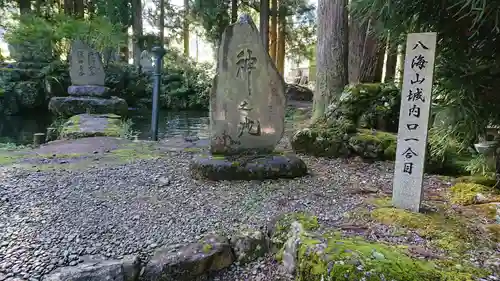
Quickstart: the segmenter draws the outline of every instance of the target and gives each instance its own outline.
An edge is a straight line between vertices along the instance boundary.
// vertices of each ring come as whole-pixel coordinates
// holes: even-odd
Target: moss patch
[[[319,228],[318,218],[307,213],[301,212],[296,212],[294,213],[288,213],[281,216],[275,221],[271,227],[271,242],[273,247],[273,251],[280,249],[286,241],[288,233],[292,222],[297,221],[301,223],[305,230],[315,230]]]
[[[402,248],[382,243],[368,242],[360,238],[352,237],[346,237],[340,238],[336,236],[324,239],[304,233],[301,238],[301,245],[299,249],[299,264],[297,280],[302,281],[339,280],[353,281],[357,280],[376,281],[385,280],[418,281],[450,280],[457,281],[465,281],[474,280],[473,277],[481,277],[488,276],[488,272],[484,272],[475,268],[469,267],[423,261],[408,256]]]
[[[125,123],[120,118],[120,116],[112,114],[96,115],[83,114],[81,115],[76,115],[68,119],[61,128],[61,138],[75,139],[80,138],[100,136],[117,137],[121,137],[124,133],[125,127],[124,129]]]
[[[455,204],[466,205],[474,204],[476,195],[480,193],[486,197],[489,201],[500,201],[500,198],[497,190],[493,189],[490,187],[479,184],[473,183],[459,183],[451,187],[450,192],[450,199],[451,203]]]

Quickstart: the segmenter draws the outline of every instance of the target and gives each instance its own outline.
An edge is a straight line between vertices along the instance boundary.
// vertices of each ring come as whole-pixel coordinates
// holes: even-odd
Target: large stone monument
[[[49,103],[49,109],[54,115],[69,117],[74,115],[86,113],[103,114],[116,114],[122,116],[127,114],[128,110],[128,106],[125,100],[117,97],[111,97],[109,88],[105,87],[105,74],[101,58],[98,52],[94,50],[80,41],[74,41],[71,47],[70,58],[70,75],[72,84],[68,89],[69,97],[52,97]]]
[[[211,131],[210,150],[212,156],[200,157],[193,161],[191,168],[194,177],[216,180],[258,179],[302,176],[307,173],[307,168],[302,160],[294,156],[286,156],[272,152],[283,136],[286,104],[285,87],[284,79],[277,70],[262,42],[258,30],[249,15],[243,15],[237,23],[227,27],[222,37],[218,52],[217,72],[210,97],[210,121]]]

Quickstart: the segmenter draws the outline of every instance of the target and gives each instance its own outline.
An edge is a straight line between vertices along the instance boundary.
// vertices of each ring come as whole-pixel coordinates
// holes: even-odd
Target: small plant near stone
[[[122,121],[120,129],[120,137],[122,138],[129,139],[133,139],[141,132],[139,132],[133,128],[133,121],[130,119],[126,119]]]

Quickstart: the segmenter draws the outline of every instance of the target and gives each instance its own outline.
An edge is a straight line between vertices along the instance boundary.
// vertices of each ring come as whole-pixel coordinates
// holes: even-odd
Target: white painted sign
[[[392,200],[395,207],[410,210],[415,212],[419,211],[423,193],[422,188],[425,161],[431,98],[436,42],[436,33],[409,33],[407,39],[402,91],[395,167],[393,187],[393,196]]]

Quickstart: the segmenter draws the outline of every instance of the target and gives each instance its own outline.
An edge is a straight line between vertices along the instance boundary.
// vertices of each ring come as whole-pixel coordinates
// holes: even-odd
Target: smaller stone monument
[[[145,50],[141,52],[140,57],[140,64],[143,72],[147,73],[151,73],[154,70],[152,57],[150,53],[146,50]]]
[[[423,180],[427,146],[428,128],[432,98],[432,86],[437,36],[437,33],[409,33],[407,37],[404,74],[403,79],[398,135],[393,185],[393,193],[392,202],[395,207],[412,211],[419,212],[423,193]]]
[[[68,117],[84,113],[103,114],[114,114],[122,116],[128,114],[128,106],[125,100],[117,97],[111,97],[109,88],[105,87],[105,75],[101,57],[99,53],[80,41],[74,41],[71,47],[70,58],[70,76],[72,85],[68,89],[68,97],[52,97],[49,103],[49,109],[54,115]]]
[[[243,15],[238,22],[227,27],[222,37],[218,52],[217,72],[210,97],[210,116],[211,138],[210,148],[211,156],[202,156],[194,160],[191,165],[191,170],[193,177],[214,180],[246,180],[300,177],[307,174],[307,168],[304,162],[294,155],[286,155],[274,152],[276,146],[284,134],[285,111],[286,107],[285,84],[284,79],[277,70],[262,42],[258,30],[249,15]]]

